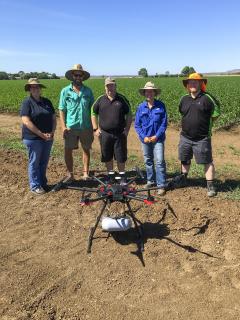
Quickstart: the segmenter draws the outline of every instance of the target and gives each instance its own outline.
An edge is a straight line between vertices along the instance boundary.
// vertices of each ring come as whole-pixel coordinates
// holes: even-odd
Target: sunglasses
[[[82,74],[79,74],[73,73],[73,76],[76,78],[81,78],[82,76]]]

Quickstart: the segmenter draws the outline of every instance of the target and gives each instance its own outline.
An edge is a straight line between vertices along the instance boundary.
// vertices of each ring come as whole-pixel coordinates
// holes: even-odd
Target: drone
[[[156,196],[151,195],[151,191],[160,189],[159,187],[143,188],[137,189],[134,184],[138,178],[144,179],[144,176],[139,168],[135,168],[137,175],[129,180],[126,177],[125,172],[117,173],[111,170],[108,174],[106,182],[94,175],[90,178],[99,183],[99,187],[95,188],[80,187],[67,184],[62,180],[56,184],[52,191],[58,191],[61,189],[70,189],[82,191],[82,195],[80,201],[80,206],[89,206],[94,203],[99,201],[103,202],[99,215],[98,215],[94,226],[90,228],[90,231],[88,239],[87,253],[91,253],[92,241],[93,243],[95,232],[102,218],[102,226],[103,230],[108,232],[109,234],[114,231],[125,231],[131,227],[131,219],[133,221],[138,238],[137,245],[137,249],[140,253],[144,251],[144,242],[143,225],[141,221],[137,219],[132,209],[130,204],[132,200],[143,202],[147,205],[153,205],[156,201]],[[124,216],[107,219],[107,217],[102,217],[105,211],[113,202],[117,202],[125,204],[129,210],[124,212]],[[91,197],[93,193],[96,197]]]

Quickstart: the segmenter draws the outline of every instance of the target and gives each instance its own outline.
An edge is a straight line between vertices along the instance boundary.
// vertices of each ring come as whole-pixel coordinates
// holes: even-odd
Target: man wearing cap
[[[183,80],[183,85],[187,88],[188,94],[182,97],[179,106],[179,111],[182,116],[182,128],[180,136],[179,149],[179,160],[181,161],[182,183],[185,184],[188,172],[189,172],[192,157],[194,156],[197,164],[203,164],[205,169],[205,175],[207,183],[207,195],[211,197],[216,195],[216,190],[214,184],[215,170],[213,162],[212,153],[211,136],[213,119],[214,121],[220,114],[219,104],[216,99],[206,92],[207,79],[203,78],[199,73],[191,73],[187,79]]]
[[[64,182],[70,182],[74,179],[73,168],[73,150],[78,148],[79,140],[81,144],[83,152],[83,179],[88,179],[89,175],[90,151],[93,140],[93,134],[91,120],[91,107],[94,101],[92,90],[83,84],[82,82],[90,77],[90,74],[82,68],[81,64],[75,64],[72,69],[68,70],[65,75],[66,78],[71,81],[71,84],[61,90],[59,107],[60,119],[65,145],[65,159],[68,175]]]
[[[147,183],[146,187],[149,188],[157,185],[158,189],[158,194],[162,196],[165,194],[166,180],[166,165],[164,157],[164,150],[165,132],[167,128],[167,115],[164,103],[155,97],[160,94],[160,89],[156,87],[153,82],[147,82],[143,88],[139,89],[139,93],[145,97],[145,101],[138,106],[135,119],[135,129],[142,144],[142,147],[147,176]]]
[[[109,77],[105,79],[105,94],[99,97],[92,106],[92,120],[93,130],[96,136],[99,137],[101,149],[101,161],[106,164],[107,171],[113,170],[113,157],[116,159],[119,172],[124,171],[125,169],[125,163],[127,159],[127,137],[132,121],[131,110],[129,102],[125,97],[116,91],[116,83],[115,79]]]

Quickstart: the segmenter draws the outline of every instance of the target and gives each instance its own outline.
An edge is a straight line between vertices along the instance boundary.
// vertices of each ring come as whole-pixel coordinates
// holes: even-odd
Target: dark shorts
[[[212,162],[213,161],[212,154],[211,138],[207,137],[201,140],[197,141],[193,141],[181,135],[180,136],[180,141],[178,146],[178,150],[179,160],[185,162],[190,162],[194,155],[195,160],[197,164],[208,164]]]
[[[112,160],[114,156],[114,158],[117,162],[122,163],[126,162],[127,158],[127,138],[125,134],[124,133],[120,134],[112,134],[102,130],[100,137],[99,137],[101,149],[101,161],[104,162],[108,162]]]

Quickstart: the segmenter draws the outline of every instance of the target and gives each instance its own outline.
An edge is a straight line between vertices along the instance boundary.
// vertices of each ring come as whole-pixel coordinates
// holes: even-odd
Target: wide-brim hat
[[[153,83],[149,81],[149,82],[146,83],[144,87],[145,88],[140,88],[139,91],[140,94],[144,96],[145,96],[145,90],[154,90],[156,95],[159,95],[161,91],[160,88],[157,88],[154,83]]]
[[[25,87],[25,91],[29,91],[32,84],[33,85],[37,85],[41,88],[45,88],[47,87],[40,83],[40,81],[36,78],[31,78],[29,79],[28,80],[27,84],[25,84],[24,89]]]
[[[75,71],[79,71],[78,72],[82,73],[82,77],[81,79],[82,81],[86,80],[90,77],[90,73],[83,69],[82,65],[80,64],[74,64],[72,68],[73,69],[68,70],[65,74],[65,76],[68,80],[73,81],[73,74],[71,74]]]
[[[188,83],[189,80],[194,80],[203,81],[206,86],[207,82],[207,79],[202,77],[202,75],[198,73],[193,73],[189,75],[187,79],[182,80],[184,86],[186,87]]]

